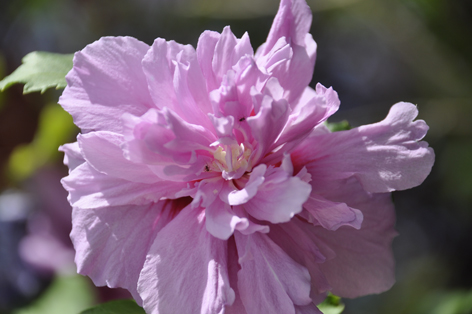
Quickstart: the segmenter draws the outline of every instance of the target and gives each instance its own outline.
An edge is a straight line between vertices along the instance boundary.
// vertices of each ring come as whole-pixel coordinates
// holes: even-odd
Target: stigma
[[[251,155],[252,151],[249,147],[245,147],[244,143],[238,144],[234,143],[234,144],[219,146],[216,149],[213,153],[214,160],[210,165],[209,163],[209,168],[214,171],[222,172],[224,177],[227,179],[229,178],[234,179],[235,175],[239,177],[246,172],[250,171],[252,167],[250,160]]]

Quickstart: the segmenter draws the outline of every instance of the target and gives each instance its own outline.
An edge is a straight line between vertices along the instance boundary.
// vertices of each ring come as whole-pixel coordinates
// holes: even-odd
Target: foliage
[[[48,288],[35,302],[28,306],[14,312],[14,314],[75,314],[92,305],[94,300],[89,284],[88,280],[84,277],[77,275],[72,276],[57,276]]]
[[[72,67],[73,54],[60,54],[36,51],[28,54],[22,59],[23,64],[17,68],[14,72],[0,81],[0,91],[3,91],[10,86],[17,83],[25,83],[23,94],[40,91],[42,94],[49,88],[54,88],[58,89],[65,88],[66,84],[65,76]]]
[[[135,301],[131,300],[117,300],[98,305],[92,308],[85,310],[79,314],[145,314],[144,309],[138,306]]]
[[[345,307],[343,303],[341,302],[341,298],[337,296],[330,294],[329,294],[325,300],[320,304],[318,306],[319,310],[325,314],[338,314],[342,313]]]
[[[41,113],[38,130],[32,142],[27,145],[18,146],[13,152],[10,157],[9,164],[9,174],[13,180],[18,181],[26,178],[32,174],[35,170],[62,155],[56,149],[62,144],[68,141],[73,133],[76,129],[73,123],[71,116],[64,111],[58,104],[49,104],[44,107]]]
[[[346,120],[342,120],[344,121],[328,123],[327,124],[328,129],[332,132],[342,131],[351,129],[351,127],[348,121]]]

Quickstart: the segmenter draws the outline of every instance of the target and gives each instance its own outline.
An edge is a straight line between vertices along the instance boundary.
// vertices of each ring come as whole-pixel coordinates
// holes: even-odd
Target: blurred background
[[[312,86],[319,82],[336,90],[341,100],[341,109],[329,121],[334,122],[346,119],[354,126],[376,122],[385,117],[391,105],[399,101],[408,101],[418,105],[421,117],[431,127],[426,139],[436,151],[436,163],[431,174],[420,187],[394,194],[399,235],[393,243],[397,265],[397,284],[387,293],[345,301],[347,314],[472,314],[472,132],[472,0],[313,0],[308,2],[314,13],[311,32],[318,45],[318,54]],[[123,290],[95,289],[87,278],[74,275],[73,252],[69,238],[71,210],[59,180],[68,173],[56,148],[61,144],[74,141],[78,131],[69,116],[56,103],[61,91],[22,95],[22,85],[15,85],[0,95],[0,314],[75,314],[97,302],[128,296]],[[9,74],[21,64],[21,57],[32,51],[72,53],[103,36],[129,35],[151,44],[156,36],[196,45],[200,33],[207,29],[220,31],[228,24],[239,38],[247,30],[254,48],[264,42],[278,6],[278,0],[0,0],[0,79]]]

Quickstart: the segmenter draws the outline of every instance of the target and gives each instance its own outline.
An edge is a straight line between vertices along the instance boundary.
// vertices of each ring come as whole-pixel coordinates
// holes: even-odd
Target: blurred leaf
[[[131,300],[115,300],[117,301],[106,302],[108,303],[101,304],[90,309],[80,312],[80,314],[145,314],[144,309],[137,305],[135,301]]]
[[[34,139],[30,144],[17,147],[11,154],[9,162],[9,171],[11,178],[16,181],[23,180],[32,174],[35,170],[58,157],[62,156],[58,151],[58,147],[69,140],[76,128],[73,123],[72,117],[57,104],[48,104],[43,109],[41,113],[38,129]]]
[[[5,73],[6,66],[6,62],[3,54],[0,51],[0,77],[4,77]],[[3,107],[5,95],[2,93],[0,93],[0,111]]]
[[[421,300],[419,308],[415,309],[415,313],[422,314],[468,314],[472,313],[472,290],[468,291],[463,291],[459,290],[457,291],[438,291],[431,293]]]
[[[339,122],[327,123],[327,125],[328,129],[332,132],[342,131],[351,129],[351,127],[348,121],[346,120],[344,120]]]
[[[3,91],[10,86],[17,83],[25,83],[23,94],[39,91],[43,93],[49,88],[55,87],[56,89],[65,88],[67,84],[65,78],[66,74],[72,69],[72,64],[73,54],[60,54],[36,51],[28,54],[22,59],[23,64],[18,67],[14,72],[0,81],[0,91]]]
[[[442,182],[441,180],[444,195],[459,200],[467,202],[472,202],[472,149],[472,144],[469,138],[459,139],[452,139],[447,142],[438,159],[438,167],[442,176]],[[472,212],[470,207],[467,209],[469,218]],[[457,208],[451,208],[452,211]]]
[[[338,314],[342,313],[345,307],[341,302],[341,298],[337,296],[330,294],[329,294],[325,300],[320,304],[318,306],[319,310],[324,314]]]
[[[58,276],[41,296],[32,304],[24,308],[17,310],[12,314],[76,314],[88,307],[90,307],[94,302],[94,298],[88,281],[85,277],[77,275],[72,276]]]

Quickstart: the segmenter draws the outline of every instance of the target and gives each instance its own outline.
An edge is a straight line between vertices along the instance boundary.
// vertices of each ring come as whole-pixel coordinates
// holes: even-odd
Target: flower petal
[[[264,48],[266,52],[272,49],[279,38],[284,37],[292,40],[296,45],[303,46],[305,42],[305,35],[309,32],[312,20],[312,15],[311,10],[304,0],[281,0],[277,14],[274,19]]]
[[[198,63],[196,53],[194,49],[191,45],[182,45],[172,41],[166,42],[164,39],[158,38],[154,42],[151,48],[144,57],[142,62],[149,86],[149,91],[154,101],[159,109],[166,107],[174,111],[185,120],[190,123],[197,123],[206,127],[210,126],[207,114],[211,112],[211,106],[209,100],[204,78]]]
[[[311,186],[297,177],[291,177],[281,168],[269,168],[264,175],[265,180],[258,188],[257,194],[244,204],[245,210],[256,219],[269,221],[273,223],[280,223],[289,221],[293,216],[301,211],[303,205],[308,198],[311,191]]]
[[[310,87],[306,88],[304,93],[298,102],[294,106],[286,125],[281,135],[277,140],[276,147],[285,143],[305,138],[312,129],[324,121],[338,110],[340,103],[337,93],[331,88],[325,88],[322,84],[317,84],[315,92]]]
[[[411,188],[421,184],[429,173],[434,162],[434,151],[422,140],[429,126],[422,120],[413,121],[418,112],[415,105],[408,103],[397,103],[391,109],[387,117],[381,122],[356,128],[351,130],[319,135],[308,138],[291,154],[295,165],[306,166],[308,171],[316,180],[313,184],[323,185],[328,181],[356,176],[367,191],[378,193]]]
[[[267,169],[267,165],[261,164],[254,168],[248,181],[242,190],[234,190],[229,193],[226,200],[228,204],[233,206],[242,204],[246,203],[256,195],[259,187],[265,181],[264,175]]]
[[[323,314],[314,303],[312,303],[306,306],[295,306],[296,312],[294,313],[299,314]]]
[[[309,224],[293,219],[292,221],[312,238],[323,253],[326,245],[335,254],[334,258],[329,259],[319,266],[329,283],[333,287],[332,292],[339,296],[352,298],[368,294],[379,293],[389,289],[395,281],[394,270],[394,261],[391,246],[392,239],[398,234],[394,231],[395,215],[390,193],[376,194],[366,193],[355,177],[327,187],[323,197],[338,202],[344,202],[349,206],[361,210],[364,217],[361,229],[357,230],[353,228],[344,226],[332,232],[320,226],[314,228]]]
[[[74,57],[74,68],[66,75],[67,86],[59,100],[60,105],[73,116],[75,124],[84,131],[97,130],[103,130],[121,132],[121,126],[118,122],[122,114],[126,112],[136,115],[141,115],[154,105],[147,88],[147,83],[141,65],[141,61],[149,48],[146,44],[131,37],[102,37],[101,39],[89,45],[81,51],[77,52]]]
[[[253,163],[258,163],[273,147],[275,141],[283,129],[289,115],[289,107],[287,101],[284,99],[276,100],[269,95],[259,95],[256,98],[259,105],[258,111],[255,116],[252,116],[246,119],[251,129],[253,137],[255,138],[258,144],[257,153],[253,158]]]
[[[326,199],[318,195],[312,194],[308,200],[303,206],[320,225],[329,230],[336,230],[342,226],[350,226],[356,229],[360,229],[363,218],[362,212],[357,209],[349,207],[345,203],[333,202]]]
[[[147,165],[134,163],[130,161],[123,156],[123,152],[120,147],[124,141],[123,137],[119,134],[105,131],[98,131],[85,134],[79,134],[78,141],[84,156],[88,163],[94,167],[98,171],[110,176],[134,182],[147,183],[154,183],[162,180],[154,174],[151,171]]]
[[[204,76],[208,91],[210,92],[220,86],[220,82],[217,81],[215,75],[213,71],[212,62],[214,55],[215,48],[221,35],[217,32],[207,30],[202,33],[199,38],[196,51],[197,53],[197,58]]]
[[[332,290],[331,286],[321,270],[319,265],[335,255],[333,251],[329,250],[325,245],[320,248],[310,235],[305,232],[299,225],[301,223],[309,226],[309,224],[297,218],[293,218],[289,223],[271,225],[271,230],[268,235],[275,243],[283,249],[285,253],[291,257],[297,263],[307,268],[310,274],[311,280],[311,287],[310,296],[315,303],[320,303],[326,296],[326,292]],[[320,252],[322,248],[323,253]]]
[[[295,310],[294,305],[308,305],[311,301],[309,296],[310,290],[310,276],[305,268],[294,261],[278,246],[266,235],[261,233],[256,233],[246,236],[236,232],[235,237],[241,269],[238,273],[238,288],[243,303],[248,313],[280,313],[295,314]]]
[[[249,222],[247,218],[243,217],[238,217],[233,211],[230,205],[225,203],[219,199],[217,199],[207,207],[205,211],[206,221],[206,227],[209,233],[218,238],[223,240],[227,240],[233,234],[234,230],[246,230],[249,226]]]
[[[159,233],[151,247],[138,282],[138,291],[143,300],[144,308],[147,313],[154,314],[162,313],[203,314],[223,313],[225,305],[231,305],[235,299],[235,292],[230,288],[227,270],[227,242],[216,238],[206,231],[204,213],[202,209],[197,209],[187,206],[163,229]]]
[[[85,160],[80,149],[78,142],[73,142],[75,143],[71,143],[65,144],[59,147],[59,151],[65,152],[64,153],[64,164],[68,166],[69,170],[69,173],[78,166],[85,162]]]
[[[135,206],[131,205],[93,209],[74,209],[72,214],[73,226],[71,237],[76,253],[75,260],[80,274],[89,276],[97,286],[121,287],[129,290],[137,302],[142,305],[141,299],[137,291],[138,278],[148,251],[157,234],[171,219],[180,206],[178,201],[162,201],[142,206]]]
[[[312,78],[317,46],[312,37],[308,32],[310,28],[312,19],[311,9],[304,0],[281,0],[278,12],[275,18],[266,42],[260,47],[256,53],[256,59],[258,64],[262,67],[266,68],[271,64],[271,74],[279,80],[280,84],[284,87],[286,99],[290,102],[298,99]],[[281,61],[279,51],[287,49],[286,45],[282,45],[282,40],[291,47],[289,56],[285,61]],[[278,61],[275,67],[272,58],[276,58]],[[286,51],[282,54],[286,55]]]
[[[86,208],[95,208],[124,205],[142,205],[158,201],[163,197],[172,197],[179,191],[186,187],[186,182],[176,182],[162,181],[150,184],[133,182],[110,176],[99,172],[92,167],[88,163],[84,163],[73,170],[70,174],[61,181],[64,187],[69,193],[68,200],[73,207]]]

